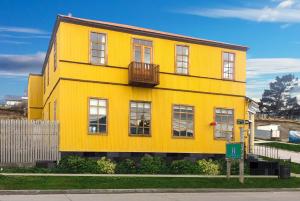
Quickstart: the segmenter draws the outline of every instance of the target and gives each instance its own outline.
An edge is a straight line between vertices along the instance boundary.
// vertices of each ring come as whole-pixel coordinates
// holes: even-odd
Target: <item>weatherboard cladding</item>
[[[63,22],[98,28],[100,28],[134,34],[139,35],[159,38],[177,41],[197,44],[224,48],[243,51],[247,51],[248,47],[244,46],[220,42],[216,41],[208,40],[192,37],[176,34],[165,32],[158,31],[150,29],[142,28],[133,26],[114,23],[86,19],[67,16],[62,15],[58,15],[52,33],[51,40],[50,40],[45,60],[44,61],[42,72],[43,73],[45,68],[46,62],[48,59],[52,45],[54,40],[54,36],[56,35],[60,22]]]

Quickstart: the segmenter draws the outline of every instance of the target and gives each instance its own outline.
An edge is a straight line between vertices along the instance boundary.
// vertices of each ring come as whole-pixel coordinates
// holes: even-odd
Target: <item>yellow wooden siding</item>
[[[245,113],[245,102],[243,97],[234,97],[203,94],[151,89],[138,88],[105,84],[97,84],[64,80],[59,84],[60,92],[65,95],[59,99],[60,103],[61,132],[60,145],[61,151],[82,151],[137,152],[169,152],[192,153],[224,153],[225,147],[225,140],[214,140],[213,127],[209,124],[214,121],[214,107],[220,107],[233,108],[235,113],[235,119],[244,119]],[[151,101],[152,123],[152,133],[150,137],[129,136],[129,100]],[[195,138],[189,139],[176,139],[172,137],[171,119],[172,111],[172,104],[187,104],[195,106]],[[88,97],[96,97],[108,99],[109,104],[108,113],[108,135],[88,134]],[[235,140],[239,142],[239,130],[237,125],[235,125]]]
[[[157,38],[140,36],[119,32],[71,24],[62,22],[56,35],[57,39],[57,69],[54,73],[53,46],[48,57],[50,82],[48,87],[46,82],[46,91],[42,97],[43,116],[46,120],[54,118],[54,101],[57,101],[57,119],[60,123],[60,151],[82,151],[90,152],[94,151],[111,152],[167,152],[190,153],[225,153],[225,140],[214,140],[213,127],[209,125],[214,119],[214,107],[220,107],[233,108],[235,112],[235,119],[247,119],[247,110],[244,99],[246,87],[246,52],[201,45],[179,42]],[[160,65],[160,84],[154,88],[141,88],[128,86],[128,66],[132,59],[132,38],[148,39],[153,41],[153,63]],[[129,137],[129,100],[151,101],[152,113],[152,137]],[[195,106],[195,138],[189,139],[173,139],[172,134],[172,104],[187,104]],[[108,132],[106,136],[88,134],[88,97],[108,98]],[[89,36],[91,31],[107,33],[107,66],[90,65],[89,58]],[[190,76],[183,76],[175,75],[175,48],[176,44],[188,45],[190,49],[189,68]],[[237,82],[221,80],[222,76],[222,51],[232,52],[236,54],[235,73],[235,78]],[[239,127],[235,124],[235,141],[239,141]],[[44,74],[48,76],[46,67]]]
[[[65,23],[61,23],[60,28],[61,32],[60,36],[62,41],[60,59],[70,61],[77,62],[90,63],[89,58],[89,47],[90,43],[89,38],[90,32],[94,31],[107,34],[107,46],[108,54],[107,65],[123,67],[128,67],[128,66],[132,59],[132,38],[139,38],[153,41],[153,63],[160,65],[160,71],[164,72],[173,73],[175,72],[175,44],[183,44],[183,43],[164,39],[141,36],[125,33],[89,27]],[[246,81],[246,52],[226,49],[196,44],[184,43],[186,45],[190,46],[190,75],[217,78],[222,79],[222,51],[232,52],[236,54],[235,77],[238,81]]]
[[[29,77],[28,82],[28,118],[31,119],[41,119],[42,117],[42,105],[43,107],[42,86],[43,80],[41,75],[32,75],[32,73]]]

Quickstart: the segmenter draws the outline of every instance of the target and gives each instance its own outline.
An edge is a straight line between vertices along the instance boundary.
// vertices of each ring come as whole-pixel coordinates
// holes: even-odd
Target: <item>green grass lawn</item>
[[[229,180],[225,178],[164,178],[142,177],[58,177],[20,176],[0,176],[0,190],[18,190],[25,189],[23,190],[34,189],[125,189],[158,188],[300,188],[300,178],[292,178],[284,180],[280,180],[275,178],[245,178],[245,184],[241,185],[236,177]]]
[[[257,145],[262,145],[266,146],[273,147],[285,150],[291,151],[300,152],[300,145],[296,144],[287,144],[276,142],[272,142],[268,143],[261,143]]]

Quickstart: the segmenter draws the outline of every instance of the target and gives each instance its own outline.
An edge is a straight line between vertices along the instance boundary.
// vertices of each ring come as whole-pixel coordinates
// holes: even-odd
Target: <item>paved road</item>
[[[214,201],[212,200],[220,201],[218,200],[227,201],[266,201],[280,201],[284,200],[293,201],[299,201],[300,192],[246,192],[244,193],[163,193],[141,194],[143,193],[135,194],[83,194],[49,195],[4,195],[0,196],[0,201],[84,201],[135,201]]]

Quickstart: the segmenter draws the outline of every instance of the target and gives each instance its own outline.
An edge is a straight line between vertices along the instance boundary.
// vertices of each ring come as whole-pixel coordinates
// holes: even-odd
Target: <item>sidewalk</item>
[[[226,175],[166,175],[161,175],[141,174],[66,174],[46,173],[0,173],[0,175],[7,176],[57,176],[76,177],[166,177],[173,178],[171,177],[184,178],[226,178]],[[274,176],[256,175],[246,175],[243,177],[248,178],[278,178],[278,176]],[[231,178],[237,178],[240,176],[238,175],[232,175]],[[300,178],[300,175],[295,176]]]

